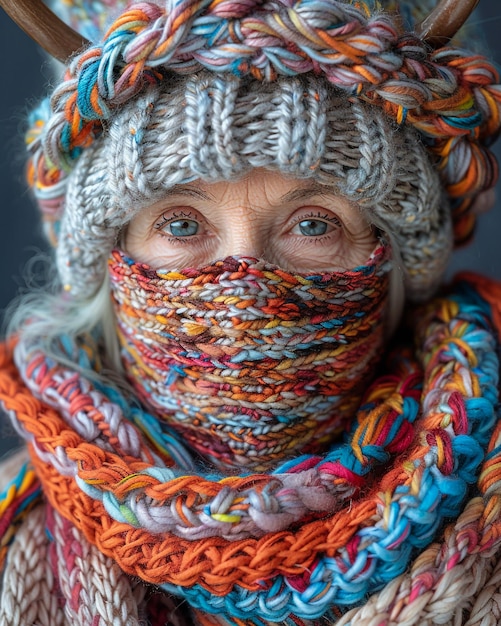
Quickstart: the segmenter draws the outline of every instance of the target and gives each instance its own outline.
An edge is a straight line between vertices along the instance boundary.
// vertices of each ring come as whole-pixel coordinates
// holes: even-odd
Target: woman
[[[55,250],[58,279],[54,295],[26,299],[13,318],[9,342],[1,354],[0,401],[28,446],[30,463],[21,467],[5,491],[0,510],[3,568],[1,615],[5,624],[324,624],[427,624],[496,623],[501,517],[498,481],[498,371],[499,285],[479,278],[467,277],[436,297],[453,243],[467,238],[496,178],[496,164],[487,146],[498,130],[501,95],[498,76],[487,60],[451,46],[431,50],[453,34],[449,4],[420,25],[402,27],[409,16],[363,4],[330,0],[324,3],[141,3],[116,16],[102,42],[75,55],[62,82],[31,119],[29,177]],[[67,30],[49,37],[64,58]]]

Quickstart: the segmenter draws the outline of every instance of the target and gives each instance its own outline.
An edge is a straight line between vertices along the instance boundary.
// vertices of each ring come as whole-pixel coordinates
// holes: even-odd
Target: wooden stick
[[[40,0],[0,0],[0,5],[13,20],[33,39],[50,54],[64,63],[76,52],[90,43],[61,20]],[[447,43],[458,31],[478,4],[479,0],[440,0],[436,8],[416,26],[416,31],[419,37],[435,48],[439,47]]]
[[[89,42],[61,20],[40,0],[0,0],[0,5],[16,24],[22,28],[28,35],[52,56],[64,63],[76,52],[89,43]]]
[[[416,31],[419,37],[425,41],[434,48],[438,48],[448,43],[461,28],[477,5],[480,0],[441,0],[435,9],[416,26]]]

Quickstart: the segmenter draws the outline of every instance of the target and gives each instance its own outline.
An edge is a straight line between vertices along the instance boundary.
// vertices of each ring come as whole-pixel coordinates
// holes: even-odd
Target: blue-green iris
[[[195,235],[198,231],[199,225],[195,220],[186,219],[176,220],[177,221],[170,222],[169,227],[171,234],[176,237],[186,237]]]
[[[303,221],[299,222],[299,228],[302,234],[306,236],[320,236],[326,233],[327,229],[327,223],[319,220],[308,219]]]

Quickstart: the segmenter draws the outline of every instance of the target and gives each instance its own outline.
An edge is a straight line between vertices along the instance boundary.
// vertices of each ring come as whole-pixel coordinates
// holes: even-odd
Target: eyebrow
[[[291,190],[279,198],[279,203],[286,203],[293,202],[301,200],[305,200],[315,196],[325,195],[329,195],[329,188],[316,182],[312,182],[308,187],[304,187]]]
[[[177,187],[175,186],[169,190],[168,190],[165,197],[176,196],[180,195],[181,196],[191,197],[196,199],[215,202],[215,198],[210,194],[203,191],[197,188],[185,186],[186,187]]]

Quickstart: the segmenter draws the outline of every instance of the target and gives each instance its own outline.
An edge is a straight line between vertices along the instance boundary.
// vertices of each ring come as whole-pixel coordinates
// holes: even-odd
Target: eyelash
[[[293,222],[293,227],[299,223],[308,219],[317,219],[332,223],[338,225],[336,226],[343,227],[340,221],[337,217],[326,214],[322,215],[319,210],[316,214],[312,211],[310,213],[294,217]]]
[[[156,230],[160,230],[167,224],[180,219],[185,218],[194,220],[198,216],[194,216],[191,212],[180,211],[179,213],[173,213],[170,217],[166,218],[165,213],[161,215],[161,221],[156,223],[154,227]]]

